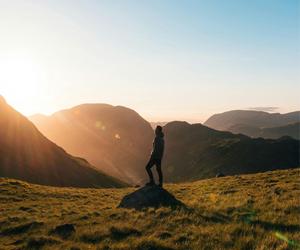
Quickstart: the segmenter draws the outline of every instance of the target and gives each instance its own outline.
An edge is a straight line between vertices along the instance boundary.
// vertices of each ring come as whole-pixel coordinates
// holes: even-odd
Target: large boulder
[[[184,206],[184,204],[178,200],[171,194],[166,190],[158,186],[154,185],[152,186],[145,186],[125,196],[122,200],[118,207],[125,208],[131,208],[139,210],[140,209],[150,207],[156,207],[156,208],[161,206],[174,207],[179,207]]]

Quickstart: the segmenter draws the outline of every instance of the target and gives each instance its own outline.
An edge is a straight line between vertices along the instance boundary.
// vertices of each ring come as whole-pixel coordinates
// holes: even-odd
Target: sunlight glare
[[[40,93],[41,81],[41,71],[38,66],[33,59],[28,56],[19,54],[10,54],[5,56],[1,56],[0,61],[0,95],[3,95],[6,100],[13,106],[18,109],[22,112],[31,112],[34,108],[34,102],[37,98]]]

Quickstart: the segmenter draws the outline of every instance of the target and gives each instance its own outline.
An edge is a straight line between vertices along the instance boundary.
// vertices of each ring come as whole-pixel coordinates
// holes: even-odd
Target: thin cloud
[[[250,107],[247,109],[252,110],[259,111],[270,112],[274,112],[280,108],[278,107]]]

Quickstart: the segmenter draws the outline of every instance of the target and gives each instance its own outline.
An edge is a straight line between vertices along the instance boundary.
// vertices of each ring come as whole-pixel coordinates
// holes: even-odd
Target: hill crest
[[[16,111],[3,101],[0,106],[0,142],[1,146],[0,151],[0,176],[22,179],[27,181],[46,185],[63,186],[92,187],[120,187],[125,185],[112,177],[98,171],[85,160],[69,155],[66,151],[49,140],[42,134],[38,130],[28,119]]]

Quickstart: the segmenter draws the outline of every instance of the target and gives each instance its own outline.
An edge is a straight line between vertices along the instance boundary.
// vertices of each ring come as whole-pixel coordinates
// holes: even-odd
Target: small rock
[[[168,232],[163,232],[158,235],[159,238],[164,240],[173,237],[171,236],[173,235]]]
[[[75,231],[75,226],[72,224],[63,224],[58,226],[54,229],[53,229],[51,233],[54,234],[56,234],[63,238],[67,238],[71,236],[76,230]]]

